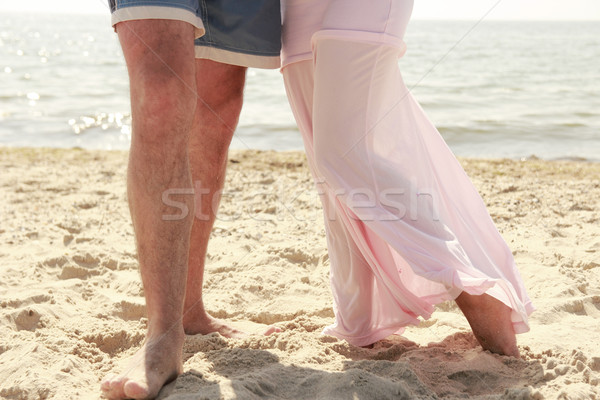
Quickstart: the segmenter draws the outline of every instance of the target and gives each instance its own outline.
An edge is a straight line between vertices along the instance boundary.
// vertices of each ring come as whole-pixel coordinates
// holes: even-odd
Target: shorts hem
[[[116,32],[116,23],[134,20],[156,19],[177,20],[187,22],[194,26],[195,32],[195,38],[202,37],[205,33],[205,29],[201,18],[192,11],[180,8],[161,6],[136,6],[132,7],[126,7],[115,10],[111,15],[111,23]]]
[[[280,68],[281,65],[280,56],[266,56],[249,54],[221,49],[213,47],[205,46],[199,45],[201,46],[195,46],[195,58],[207,59],[225,64],[264,69],[275,69]]]

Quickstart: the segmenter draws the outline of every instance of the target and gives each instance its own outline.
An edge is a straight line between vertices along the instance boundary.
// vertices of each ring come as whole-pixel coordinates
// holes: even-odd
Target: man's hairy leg
[[[190,194],[170,196],[170,200],[184,203],[190,211],[187,216],[182,214],[174,219],[164,219],[166,215],[177,215],[179,210],[165,204],[162,197],[170,189],[188,189],[192,188],[188,154],[188,142],[196,101],[195,92],[194,33],[192,25],[180,21],[162,20],[140,20],[118,23],[117,28],[128,69],[130,81],[133,127],[127,182],[129,204],[136,238],[140,269],[146,300],[148,320],[148,330],[144,345],[132,358],[122,374],[107,377],[102,383],[101,388],[107,397],[115,399],[132,398],[139,399],[155,397],[166,382],[175,378],[182,369],[182,349],[184,337],[182,318],[190,235],[193,218],[193,198]]]
[[[208,243],[220,200],[225,178],[228,149],[235,129],[237,125],[242,105],[246,68],[216,62],[199,58],[196,62],[196,81],[199,98],[197,102],[193,128],[189,144],[190,160],[193,180],[195,188],[196,214],[192,228],[187,280],[187,287],[184,310],[183,324],[186,334],[205,334],[217,332],[227,337],[240,337],[244,334],[221,321],[210,316],[204,308],[202,293],[203,277]]]

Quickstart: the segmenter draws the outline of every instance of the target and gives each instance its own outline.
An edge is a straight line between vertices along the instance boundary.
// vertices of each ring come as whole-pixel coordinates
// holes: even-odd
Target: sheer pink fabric
[[[331,282],[336,319],[324,332],[360,346],[372,343],[394,333],[400,333],[405,325],[418,323],[418,315],[428,319],[437,303],[456,298],[462,291],[477,295],[487,293],[511,307],[513,327],[517,333],[528,331],[527,317],[534,309],[527,295],[510,251],[495,227],[479,195],[455,158],[404,84],[398,66],[398,59],[406,50],[402,38],[412,10],[412,0],[365,1],[361,0],[289,0],[284,2],[283,73],[288,97],[303,138],[310,167],[322,197],[331,265]]]

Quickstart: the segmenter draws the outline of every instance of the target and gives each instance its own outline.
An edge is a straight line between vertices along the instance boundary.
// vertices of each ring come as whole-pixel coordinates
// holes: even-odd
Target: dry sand
[[[231,153],[227,189],[210,245],[205,286],[207,309],[245,331],[256,333],[273,323],[284,331],[265,337],[255,335],[239,341],[214,335],[188,337],[185,346],[185,373],[161,391],[161,399],[379,399],[591,399],[600,398],[600,164],[572,162],[460,160],[482,194],[499,229],[512,248],[528,290],[538,309],[531,317],[531,332],[518,337],[523,361],[484,353],[476,344],[455,304],[441,304],[431,319],[408,329],[404,337],[392,336],[369,349],[357,348],[319,332],[334,319],[328,281],[328,258],[319,203],[302,154],[248,151]],[[125,193],[126,153],[0,148],[0,264],[0,397],[8,399],[98,399],[100,379],[134,352],[144,339],[145,311]]]

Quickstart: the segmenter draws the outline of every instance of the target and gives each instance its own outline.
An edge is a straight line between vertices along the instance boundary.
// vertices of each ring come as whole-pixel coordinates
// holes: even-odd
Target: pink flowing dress
[[[516,333],[528,332],[528,316],[534,309],[528,297],[511,252],[494,225],[480,196],[436,129],[428,119],[403,82],[398,63],[406,48],[403,38],[412,10],[413,0],[283,0],[283,72],[288,99],[302,135],[310,168],[322,199],[331,265],[330,275],[336,321],[323,332],[344,339],[357,346],[367,345],[394,333],[401,333],[406,325],[419,323],[418,317],[429,318],[437,303],[454,299],[463,291],[475,295],[487,293],[510,307],[513,326]]]

